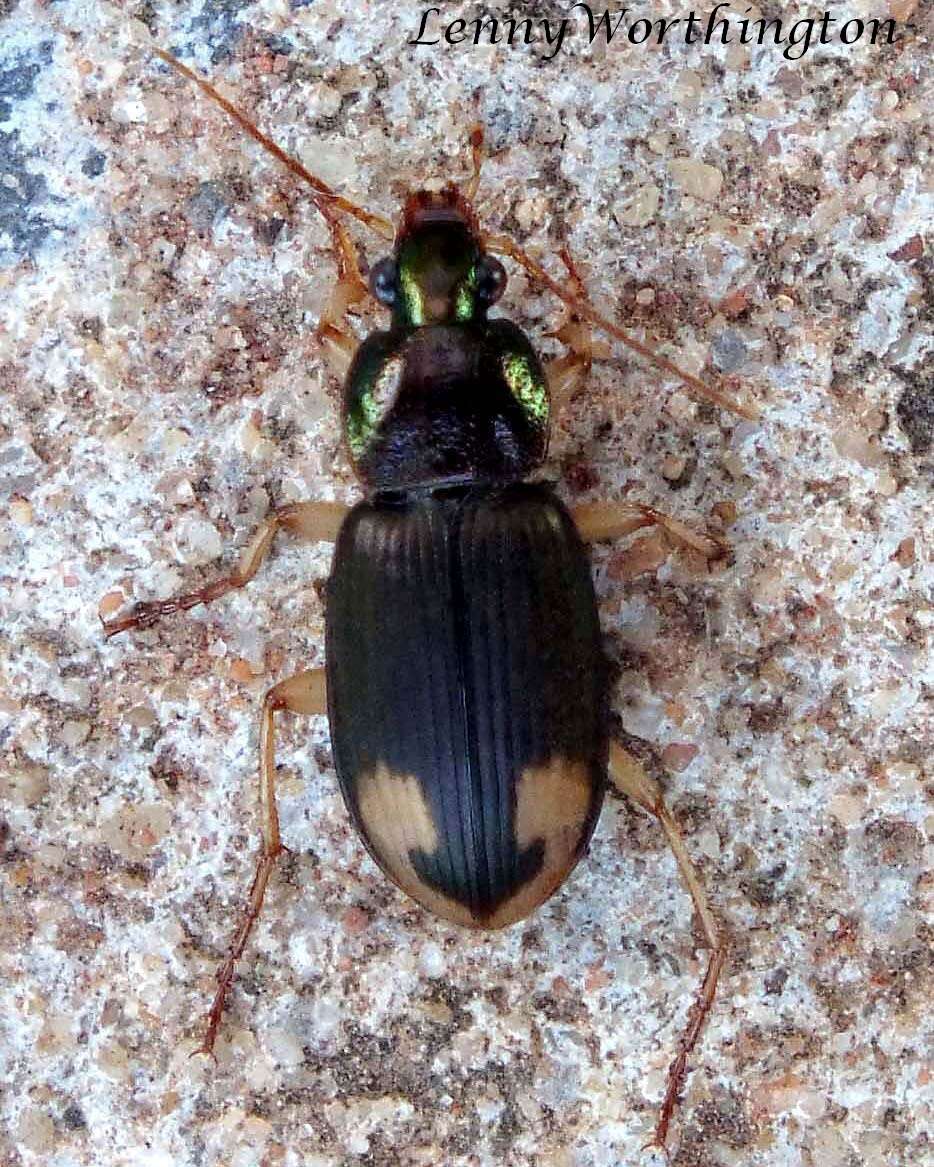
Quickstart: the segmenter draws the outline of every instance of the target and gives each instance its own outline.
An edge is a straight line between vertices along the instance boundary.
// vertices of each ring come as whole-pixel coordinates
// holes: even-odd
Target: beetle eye
[[[480,262],[477,289],[478,296],[488,305],[496,303],[502,295],[505,289],[507,281],[507,274],[503,265],[496,259],[490,256],[484,256]]]
[[[395,301],[397,293],[397,269],[395,261],[388,257],[380,260],[371,269],[369,282],[371,291],[375,298],[384,305],[391,306]]]

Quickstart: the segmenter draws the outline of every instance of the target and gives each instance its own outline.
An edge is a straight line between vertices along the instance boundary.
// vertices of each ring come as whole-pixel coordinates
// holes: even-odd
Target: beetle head
[[[498,300],[506,284],[506,273],[498,260],[483,253],[478,226],[470,205],[455,186],[450,185],[439,192],[420,191],[411,195],[406,203],[393,254],[375,265],[371,274],[371,289],[378,300],[392,308],[395,326],[410,327],[435,324],[465,323],[483,318],[488,307]]]

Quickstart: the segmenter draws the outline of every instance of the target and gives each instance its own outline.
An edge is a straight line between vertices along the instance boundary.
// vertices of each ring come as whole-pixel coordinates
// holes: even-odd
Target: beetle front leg
[[[343,381],[349,370],[355,353],[360,343],[355,336],[323,317],[316,333],[317,339],[330,370],[337,379]]]
[[[589,543],[616,539],[644,527],[657,526],[678,546],[696,551],[709,560],[721,558],[728,552],[728,544],[711,536],[699,534],[683,523],[649,506],[636,503],[610,502],[597,502],[577,505],[571,508],[571,514],[582,540]]]
[[[339,276],[326,307],[321,316],[315,335],[332,373],[341,381],[345,377],[360,341],[347,327],[347,313],[369,297],[369,289],[361,274],[357,254],[348,233],[334,213],[329,211],[326,217],[332,237],[332,243]]]
[[[217,974],[218,986],[209,1012],[207,1029],[203,1041],[195,1053],[212,1054],[225,1003],[233,983],[236,963],[242,954],[252,929],[260,913],[269,879],[277,858],[284,849],[281,840],[275,790],[275,713],[283,711],[306,715],[325,714],[327,709],[325,669],[318,668],[299,673],[281,682],[269,690],[264,699],[261,717],[259,778],[262,813],[262,845],[243,919],[232,940],[228,955]]]
[[[276,533],[282,529],[309,541],[334,542],[347,511],[346,505],[333,502],[318,501],[288,504],[278,508],[265,520],[244,552],[237,567],[233,572],[198,589],[163,600],[139,602],[125,616],[103,621],[106,638],[133,628],[147,628],[164,616],[214,601],[229,592],[243,587],[253,578],[268,553]]]
[[[646,772],[639,762],[616,742],[611,742],[609,757],[609,777],[614,787],[656,818],[661,826],[673,854],[683,881],[693,901],[710,954],[706,971],[699,991],[690,1011],[687,1026],[680,1042],[679,1050],[669,1069],[667,1086],[652,1144],[664,1150],[671,1119],[678,1102],[687,1071],[687,1061],[698,1040],[714,1001],[718,980],[727,958],[728,946],[726,938],[711,910],[698,873],[691,861],[676,822],[665,803],[662,789]]]
[[[606,344],[594,340],[591,327],[580,319],[571,308],[566,306],[563,321],[557,329],[546,334],[562,342],[568,348],[565,353],[548,361],[545,368],[553,410],[557,412],[566,406],[588,372],[594,359],[608,357],[612,352]],[[559,250],[559,255],[566,269],[576,296],[586,297],[586,290],[581,276],[567,247],[563,245]]]

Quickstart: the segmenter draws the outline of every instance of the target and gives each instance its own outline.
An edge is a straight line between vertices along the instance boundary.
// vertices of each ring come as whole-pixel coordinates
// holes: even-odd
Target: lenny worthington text
[[[897,25],[894,19],[845,19],[826,10],[821,16],[793,20],[742,17],[722,14],[733,6],[719,2],[709,13],[692,11],[681,17],[648,19],[626,9],[598,12],[585,3],[575,3],[564,17],[552,18],[484,16],[469,20],[461,18],[444,20],[438,6],[421,10],[418,31],[407,43],[420,46],[497,45],[540,45],[546,60],[554,59],[564,48],[566,40],[586,38],[586,44],[600,43],[638,46],[679,40],[685,44],[752,44],[778,46],[787,60],[801,59],[813,46],[835,43],[851,45],[866,39],[873,44],[893,44]]]

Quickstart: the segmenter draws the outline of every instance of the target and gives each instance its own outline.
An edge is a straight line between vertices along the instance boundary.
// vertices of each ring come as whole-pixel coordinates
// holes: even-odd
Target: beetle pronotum
[[[584,544],[655,525],[673,545],[716,558],[720,543],[647,506],[611,502],[566,509],[548,485],[529,479],[545,457],[554,394],[566,394],[590,360],[588,325],[598,328],[683,380],[692,395],[752,418],[755,411],[691,376],[635,340],[594,308],[567,252],[562,250],[570,291],[509,238],[485,235],[470,205],[479,179],[482,131],[471,134],[475,173],[467,185],[409,195],[399,228],[343,197],[277,146],[212,86],[160,47],[151,52],[197,86],[309,187],[330,230],[340,278],[318,329],[322,345],[344,373],[344,440],[367,497],[351,510],[327,501],[296,503],[273,510],[230,575],[172,599],[140,603],[104,625],[108,637],[219,597],[253,579],[278,531],[337,544],[328,586],[326,668],[299,672],[269,689],[262,706],[259,751],[264,837],[248,904],[223,964],[200,1052],[211,1052],[235,973],[282,846],[275,797],[275,722],[280,711],[329,717],[336,770],[348,809],[371,856],[399,887],[435,914],[466,927],[499,929],[525,917],[560,887],[587,847],[609,782],[659,821],[693,901],[710,956],[670,1073],[652,1141],[663,1148],[692,1052],[713,1002],[727,947],[659,786],[609,734],[607,675]],[[568,318],[558,334],[571,350],[545,369],[519,327],[486,314],[503,290],[507,274],[494,253],[511,258],[564,302]],[[393,312],[391,327],[358,343],[344,325],[347,311],[369,294],[343,220],[346,215],[394,243],[392,254],[370,272],[369,291]]]

